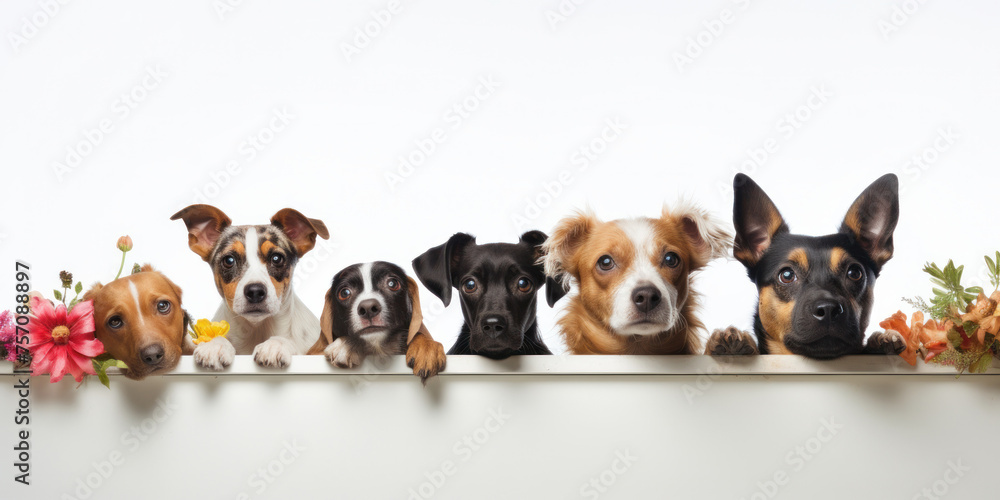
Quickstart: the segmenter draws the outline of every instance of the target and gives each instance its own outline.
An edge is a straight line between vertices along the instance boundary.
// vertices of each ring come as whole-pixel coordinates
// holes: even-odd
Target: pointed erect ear
[[[463,251],[467,245],[475,242],[475,237],[465,233],[456,233],[444,244],[432,248],[416,258],[412,262],[412,266],[417,276],[427,289],[443,301],[445,306],[450,304],[453,281],[452,272],[461,260]]]
[[[672,220],[679,225],[691,245],[693,261],[692,270],[702,268],[714,259],[727,257],[733,245],[733,237],[723,225],[706,211],[688,203],[682,203],[672,212],[665,208],[660,220]]]
[[[423,319],[419,296],[419,288],[415,280],[410,277],[406,277],[411,306],[411,321],[408,329],[407,342],[407,346],[412,341],[414,337],[420,330],[423,325],[422,318]]]
[[[777,234],[788,233],[789,229],[777,208],[764,191],[749,177],[743,174],[737,174],[734,179],[734,209],[733,218],[735,229],[734,256],[748,268],[755,266],[771,244],[773,239]]]
[[[879,269],[893,256],[893,233],[898,221],[899,213],[898,178],[893,174],[887,174],[874,182],[857,198],[847,213],[840,229],[841,233],[852,235],[866,252]]]
[[[587,238],[592,229],[600,222],[590,211],[579,211],[575,215],[561,220],[557,225],[552,235],[543,245],[544,255],[544,272],[548,276],[546,293],[548,305],[552,306],[569,291],[573,277],[578,275],[578,270],[572,258],[574,253]]]
[[[300,258],[315,246],[317,234],[324,239],[329,239],[329,233],[324,223],[320,220],[307,218],[299,212],[289,208],[285,208],[276,213],[271,219],[271,223],[281,229],[292,241],[296,248],[297,253]]]
[[[198,204],[186,207],[172,216],[171,220],[183,219],[189,233],[188,237],[189,247],[207,262],[212,250],[220,235],[233,221],[220,210],[210,205]]]

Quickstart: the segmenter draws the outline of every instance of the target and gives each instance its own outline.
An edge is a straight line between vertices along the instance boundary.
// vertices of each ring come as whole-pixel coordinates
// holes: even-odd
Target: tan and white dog
[[[292,355],[305,354],[313,344],[320,329],[319,320],[293,292],[291,279],[294,268],[299,259],[315,246],[316,237],[329,238],[328,230],[322,221],[308,218],[293,209],[281,209],[271,219],[270,224],[233,226],[230,218],[219,209],[209,205],[190,205],[172,216],[171,220],[182,219],[187,226],[189,247],[212,267],[216,286],[223,300],[214,317],[214,321],[226,320],[231,326],[227,338],[217,338],[197,346],[193,352],[197,365],[214,370],[221,370],[232,364],[234,354],[253,354],[256,363],[264,367],[285,368],[290,364]]]
[[[635,218],[603,222],[588,211],[562,220],[545,244],[545,271],[551,281],[547,290],[557,290],[561,284],[566,291],[573,282],[579,289],[559,321],[569,352],[575,354],[700,354],[698,331],[704,327],[695,314],[698,296],[691,286],[691,274],[705,266],[710,260],[727,255],[733,243],[730,234],[704,211],[684,203],[672,210],[665,208],[659,218]],[[549,295],[550,306],[559,297]]]

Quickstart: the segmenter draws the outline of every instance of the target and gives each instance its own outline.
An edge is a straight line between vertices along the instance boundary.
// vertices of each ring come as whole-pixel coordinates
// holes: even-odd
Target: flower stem
[[[124,268],[125,260],[127,252],[123,250],[122,255],[122,257],[120,267],[116,276],[115,279],[116,280],[120,278],[123,268]]]

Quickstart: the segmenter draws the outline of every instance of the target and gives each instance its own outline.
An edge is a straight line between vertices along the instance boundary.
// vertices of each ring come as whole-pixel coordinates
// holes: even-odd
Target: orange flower
[[[916,366],[917,350],[920,345],[920,340],[906,323],[906,316],[902,311],[898,311],[894,315],[879,323],[879,326],[887,331],[893,330],[899,333],[904,339],[907,347],[899,355],[912,366]],[[922,313],[916,313],[914,316],[914,325],[917,324],[918,314],[921,321],[923,317]]]

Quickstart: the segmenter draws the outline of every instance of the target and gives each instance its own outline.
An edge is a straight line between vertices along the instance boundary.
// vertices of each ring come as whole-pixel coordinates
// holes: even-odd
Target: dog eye
[[[400,283],[397,279],[393,278],[390,278],[386,283],[386,285],[389,289],[391,291],[398,291],[401,287]]]
[[[119,316],[113,316],[107,320],[107,326],[113,329],[117,329],[121,328],[124,324],[122,320]]]
[[[517,282],[517,287],[519,291],[523,293],[527,293],[531,291],[532,287],[532,283],[527,277],[521,277]]]
[[[463,290],[467,293],[471,293],[476,291],[478,287],[477,282],[472,278],[466,280],[463,284]]]
[[[236,260],[235,257],[231,256],[232,255],[227,255],[222,260],[222,266],[228,269],[231,268],[235,265]]]
[[[848,278],[854,281],[859,281],[863,278],[864,274],[863,270],[860,265],[856,264],[852,264],[848,267],[847,274]]]
[[[342,300],[346,300],[350,298],[352,294],[352,292],[350,288],[342,288],[337,294],[339,299]]]
[[[615,262],[613,258],[609,255],[602,255],[598,260],[597,264],[599,268],[604,271],[608,271],[612,270],[615,266]]]
[[[171,307],[171,302],[164,300],[162,300],[157,303],[157,308],[158,312],[162,314],[166,314],[170,311]]]
[[[673,252],[669,252],[664,256],[663,264],[668,267],[673,268],[677,267],[680,263],[680,259],[678,255]]]
[[[789,267],[785,267],[779,271],[778,278],[779,281],[784,284],[789,284],[794,282],[797,278],[795,271]]]
[[[285,257],[281,254],[276,253],[271,256],[271,261],[275,266],[279,266],[279,267],[283,265],[285,261]]]

